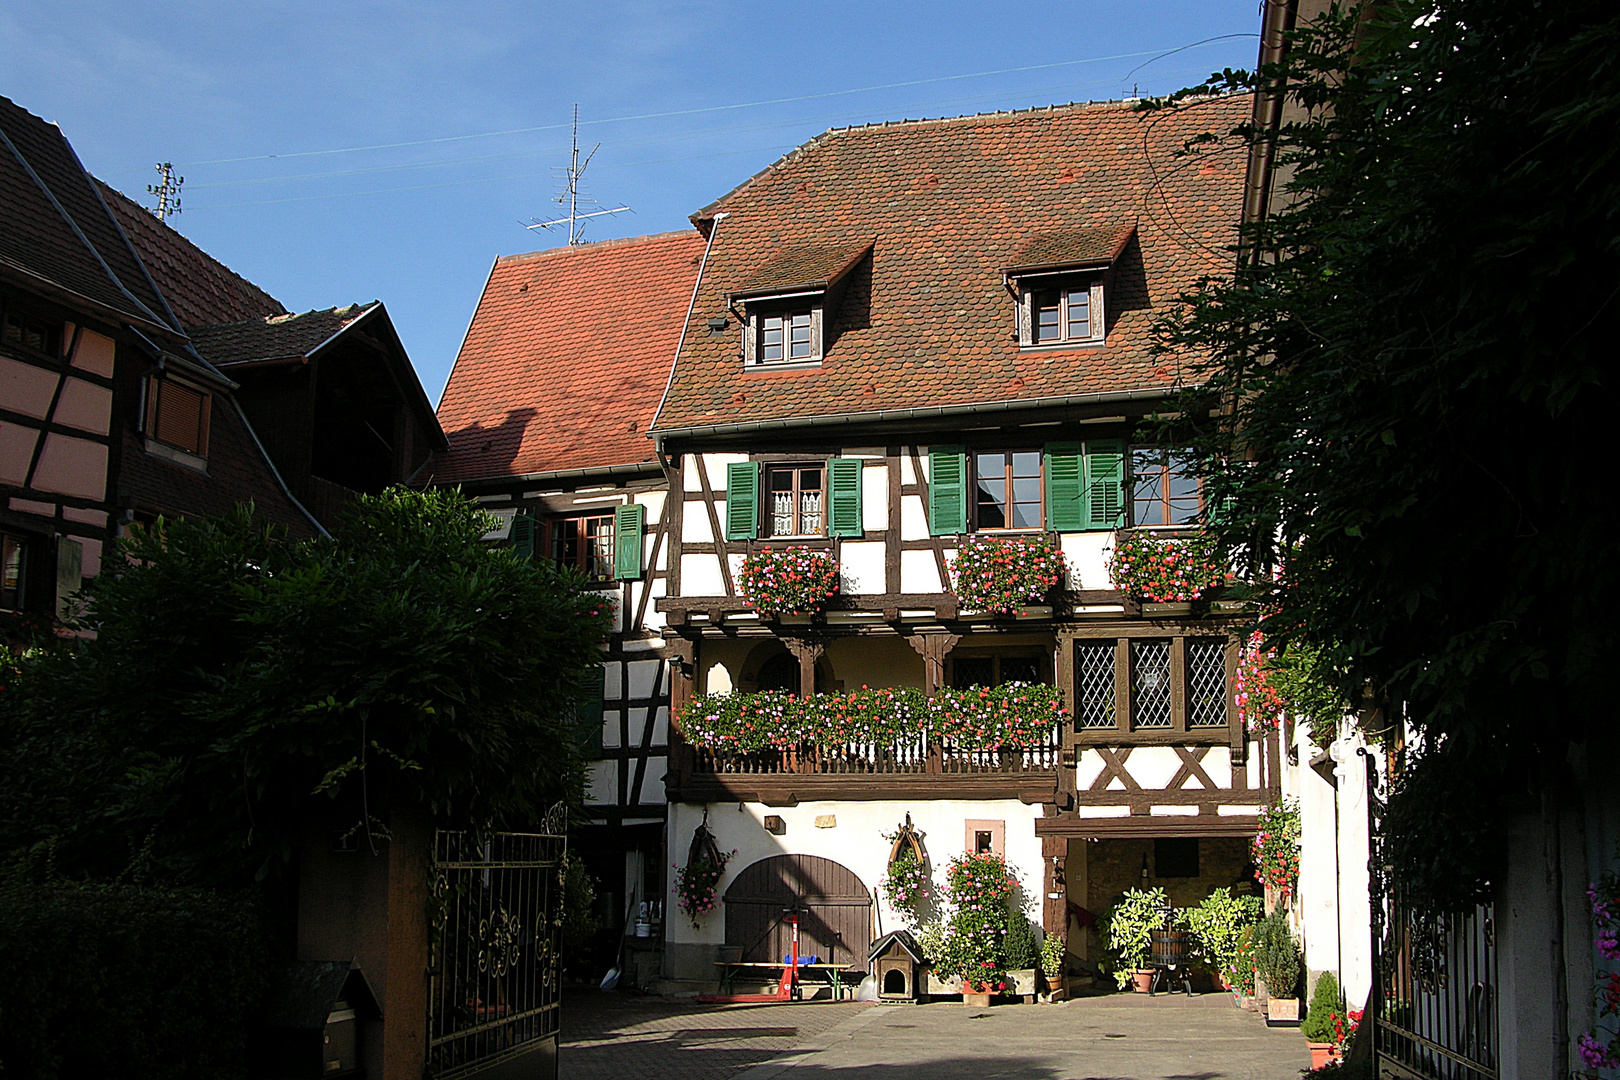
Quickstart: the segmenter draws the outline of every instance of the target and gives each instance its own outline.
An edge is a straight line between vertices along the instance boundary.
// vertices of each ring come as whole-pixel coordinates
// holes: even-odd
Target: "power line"
[[[815,100],[953,81],[1147,57],[1157,58],[1169,54],[1160,50],[1146,50],[1135,52],[912,80],[774,99],[614,117],[586,122],[591,125],[677,117]],[[263,160],[309,157],[423,146],[568,128],[568,124],[548,124],[523,128],[360,146],[203,160],[189,163],[193,165],[211,165]],[[1216,36],[1180,46],[1171,53],[1226,40],[1259,37],[1252,32]]]
[[[552,146],[503,153],[373,166],[278,176],[258,177],[191,185],[193,191],[245,186],[304,181],[459,166],[540,156],[544,154],[568,151],[568,147]],[[808,124],[860,119],[871,114],[868,110],[809,115],[744,125],[730,125],[632,138],[615,142],[618,147],[648,146],[708,137],[746,134]],[[1063,90],[1076,91],[1115,85],[1116,79],[1077,84],[1067,83],[1002,92],[908,103],[902,108],[913,109],[1001,100],[1014,95],[1021,97]],[[1203,68],[1184,68],[1160,73],[1160,78],[1199,73]],[[602,165],[597,168],[619,168],[625,165]]]

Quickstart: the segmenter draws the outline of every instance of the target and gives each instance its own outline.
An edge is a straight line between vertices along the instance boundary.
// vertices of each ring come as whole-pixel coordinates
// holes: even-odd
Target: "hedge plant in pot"
[[[1041,942],[1040,953],[1041,969],[1051,1000],[1060,1001],[1067,997],[1067,990],[1065,978],[1066,942],[1061,935],[1048,932]]]
[[[1256,972],[1267,988],[1266,1014],[1268,1025],[1290,1025],[1299,1023],[1299,1002],[1296,989],[1300,974],[1300,960],[1297,946],[1283,912],[1273,912],[1255,925],[1251,939],[1254,948]]]
[[[1120,990],[1131,987],[1137,992],[1146,993],[1151,989],[1152,971],[1147,967],[1151,951],[1151,932],[1164,926],[1166,915],[1172,909],[1165,891],[1161,887],[1148,890],[1129,890],[1107,915],[1107,931],[1108,947],[1115,957],[1113,976]]]
[[[1036,991],[1036,971],[1041,961],[1040,946],[1029,920],[1019,911],[1015,909],[1009,913],[1004,945],[1008,978],[1012,985],[1011,993],[1022,995],[1033,995]]]
[[[1234,896],[1229,888],[1218,888],[1196,907],[1186,910],[1185,918],[1194,938],[1195,955],[1209,967],[1222,990],[1234,990],[1231,974],[1239,947],[1239,939],[1245,928],[1258,921],[1262,913],[1261,900],[1254,896]]]
[[[1301,1033],[1305,1038],[1311,1051],[1313,1068],[1320,1068],[1336,1055],[1338,1019],[1343,1011],[1339,985],[1333,972],[1325,972],[1318,979],[1312,994],[1308,1013],[1301,1025]]]

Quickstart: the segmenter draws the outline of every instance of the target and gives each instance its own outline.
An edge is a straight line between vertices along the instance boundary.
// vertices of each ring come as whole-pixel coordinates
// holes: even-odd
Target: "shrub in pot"
[[[1338,1020],[1343,1008],[1339,986],[1333,972],[1325,972],[1318,979],[1312,994],[1308,1013],[1301,1025],[1301,1033],[1311,1047],[1313,1069],[1327,1063],[1336,1045]]]
[[[1256,923],[1251,936],[1257,974],[1266,985],[1270,999],[1267,1006],[1268,1021],[1298,1021],[1298,1001],[1296,989],[1300,974],[1300,962],[1298,950],[1283,912],[1274,912]]]
[[[1211,968],[1227,989],[1237,987],[1232,975],[1243,931],[1261,918],[1260,898],[1252,896],[1233,896],[1229,888],[1215,889],[1198,907],[1185,910],[1186,922],[1193,935],[1195,955]]]
[[[1135,976],[1146,969],[1151,952],[1151,932],[1164,926],[1166,913],[1172,909],[1165,891],[1161,887],[1147,890],[1127,890],[1121,900],[1107,913],[1106,934],[1109,948],[1116,960],[1112,974],[1118,987],[1122,990],[1132,985]],[[1146,986],[1138,986],[1139,990],[1146,992]]]

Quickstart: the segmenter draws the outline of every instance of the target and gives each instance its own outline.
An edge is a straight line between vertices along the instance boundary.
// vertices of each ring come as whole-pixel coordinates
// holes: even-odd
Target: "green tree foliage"
[[[465,827],[532,824],[555,799],[581,800],[583,771],[573,733],[574,714],[609,616],[580,580],[480,542],[488,518],[456,493],[392,491],[359,502],[331,540],[292,542],[242,508],[218,520],[161,522],[155,530],[136,529],[114,548],[92,590],[86,625],[94,639],[26,664],[0,718],[0,740],[13,750],[0,760],[0,851],[26,848],[51,838],[63,872],[111,877],[128,870],[160,880],[232,887],[282,874],[313,811],[377,843],[393,807],[410,806],[438,821]]]
[[[1484,894],[1500,843],[1468,844],[1446,815],[1467,814],[1474,832],[1490,837],[1499,792],[1551,784],[1568,745],[1610,720],[1609,661],[1615,652],[1613,502],[1595,493],[1609,455],[1608,418],[1620,292],[1620,9],[1602,0],[1550,4],[1484,0],[1396,0],[1330,16],[1294,32],[1287,61],[1252,75],[1228,72],[1200,91],[1288,85],[1306,114],[1271,131],[1246,127],[1233,134],[1273,151],[1287,189],[1249,234],[1236,280],[1208,281],[1162,328],[1164,349],[1201,360],[1184,376],[1205,395],[1185,415],[1208,416],[1212,399],[1233,405],[1200,434],[1219,542],[1263,573],[1280,564],[1284,574],[1269,594],[1268,641],[1315,646],[1312,670],[1331,675],[1346,700],[1399,703],[1423,735],[1393,795],[1386,856],[1417,905],[1454,909]],[[1198,108],[1192,92],[1156,107]]]
[[[1308,1013],[1301,1025],[1301,1033],[1308,1042],[1329,1043],[1336,1041],[1335,1018],[1344,1012],[1339,985],[1333,972],[1324,972],[1317,980],[1310,1002]]]
[[[1250,938],[1254,953],[1254,963],[1258,976],[1265,981],[1267,993],[1270,997],[1281,998],[1293,997],[1300,977],[1300,958],[1298,948],[1283,912],[1276,911],[1255,923]]]

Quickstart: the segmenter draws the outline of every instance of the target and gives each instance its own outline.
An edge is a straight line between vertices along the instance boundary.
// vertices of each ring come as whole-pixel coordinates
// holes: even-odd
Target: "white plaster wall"
[[[902,686],[922,687],[924,671],[922,657],[902,639],[895,637],[834,639],[829,645],[826,657],[836,679],[842,681],[846,690],[853,690],[865,686],[874,688]]]
[[[682,552],[681,561],[681,595],[685,597],[725,596],[724,580],[721,574],[719,558],[716,554],[701,553],[691,554]]]
[[[651,697],[655,691],[655,684],[658,678],[660,664],[658,660],[637,661],[628,663],[629,697],[633,699],[643,699]]]
[[[617,781],[617,762],[604,760],[590,763],[587,778],[587,788],[585,801],[590,804],[604,804],[613,805],[618,802]]]
[[[793,807],[768,807],[759,803],[710,803],[708,824],[721,851],[735,851],[717,888],[721,896],[740,872],[759,859],[787,853],[809,854],[835,860],[857,874],[870,892],[882,884],[891,843],[881,834],[894,832],[909,813],[924,842],[937,888],[950,858],[962,852],[967,819],[1006,821],[1006,857],[1022,883],[1030,918],[1039,924],[1043,865],[1039,841],[1033,830],[1041,809],[1012,800],[920,800],[857,802],[806,802]],[[724,944],[724,905],[700,918],[697,930],[680,910],[672,872],[666,902],[665,939],[672,944]],[[684,862],[694,829],[703,821],[704,807],[678,803],[670,805],[667,847],[673,862]],[[878,912],[881,933],[904,927],[902,921],[881,891]],[[777,836],[765,831],[763,817],[779,814],[787,825],[785,835]],[[835,828],[816,828],[815,819],[828,814],[836,818]]]
[[[929,551],[901,551],[901,592],[910,594],[929,593],[937,593],[945,591],[941,581],[933,552]]]
[[[917,473],[909,453],[901,455],[900,462],[900,472],[902,484],[907,485],[917,483]]]
[[[1068,566],[1068,587],[1072,589],[1108,589],[1112,587],[1106,567],[1107,551],[1112,548],[1115,533],[1111,532],[1086,532],[1082,533],[1064,533],[1060,535],[1060,544]]]
[[[728,668],[726,664],[720,661],[715,661],[708,666],[707,672],[704,682],[704,693],[729,693],[735,688],[735,681],[732,673]]]
[[[914,494],[902,495],[901,508],[901,536],[903,540],[925,540],[929,538],[927,511],[921,496]],[[902,459],[908,469],[910,460]]]
[[[666,803],[665,779],[667,772],[667,757],[660,755],[648,757],[639,805],[653,805]]]
[[[690,502],[686,504],[681,527],[682,540],[686,543],[708,543],[713,541],[714,536],[709,517],[701,502]]]
[[[862,471],[862,528],[869,532],[882,532],[888,528],[888,473],[885,461],[880,458],[875,461],[867,460]]]
[[[1124,767],[1142,788],[1165,788],[1180,767],[1181,759],[1172,746],[1147,746],[1134,748]],[[1120,782],[1117,777],[1110,783],[1110,789],[1115,789]]]
[[[844,541],[840,546],[839,558],[841,573],[841,589],[845,594],[885,593],[885,544],[880,541]]]
[[[642,617],[642,630],[660,633],[667,625],[666,614],[658,610],[656,601],[667,595],[667,580],[658,578],[641,587],[650,590],[651,598]],[[659,555],[660,570],[667,561],[667,549]],[[636,599],[639,605],[639,594]]]

